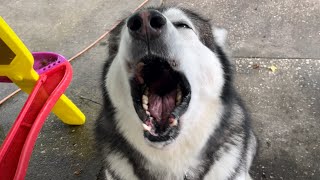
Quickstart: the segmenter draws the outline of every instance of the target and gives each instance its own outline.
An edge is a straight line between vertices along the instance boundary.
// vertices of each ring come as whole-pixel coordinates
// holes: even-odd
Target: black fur
[[[221,121],[218,127],[211,135],[206,145],[203,149],[201,159],[203,163],[198,168],[194,169],[195,175],[190,176],[186,173],[185,180],[192,179],[203,179],[215,162],[220,159],[219,150],[223,149],[225,153],[229,150],[226,144],[234,144],[232,137],[237,136],[243,136],[243,147],[241,151],[244,157],[248,147],[248,141],[250,134],[250,118],[242,101],[236,92],[233,86],[233,68],[228,58],[221,47],[214,43],[214,39],[210,23],[207,20],[188,10],[183,11],[190,16],[194,24],[198,27],[200,27],[199,32],[205,32],[200,36],[200,40],[209,48],[217,54],[223,67],[225,83],[223,89],[221,97],[224,106],[224,110]],[[143,166],[147,163],[147,159],[132,146],[131,146],[117,129],[114,114],[115,116],[116,111],[111,101],[105,85],[105,77],[113,60],[119,48],[119,36],[121,28],[124,24],[123,20],[118,27],[112,31],[108,41],[109,45],[109,57],[104,67],[102,83],[104,98],[104,108],[96,124],[95,134],[99,151],[103,154],[114,153],[121,154],[128,159],[134,170],[135,175],[140,179],[150,180],[153,179],[157,179]],[[233,116],[232,112],[236,105],[240,107],[244,113],[244,120],[239,125],[235,125],[236,122],[230,122],[233,120]],[[233,179],[239,172],[241,166],[247,162],[244,161],[239,161],[234,173],[230,175],[229,179]],[[116,179],[121,179],[115,173],[110,174]],[[110,171],[107,161],[104,168]],[[165,10],[165,7],[158,10],[161,11]],[[197,24],[202,24],[202,26],[197,26]]]
[[[98,149],[102,154],[107,153],[121,153],[128,158],[130,162],[134,168],[135,175],[141,179],[147,178],[148,179],[152,179],[152,175],[148,175],[148,171],[140,164],[145,162],[144,157],[129,144],[122,135],[117,128],[115,124],[116,124],[114,114],[115,116],[115,109],[111,102],[107,91],[105,87],[105,83],[103,83],[103,92],[105,101],[104,102],[104,108],[101,114],[99,119],[97,120],[95,132],[96,140]],[[103,74],[106,75],[113,60],[114,56],[111,56],[107,61],[105,65]],[[114,174],[110,175],[116,179],[121,179]],[[116,148],[106,148],[106,143],[111,147],[118,147]],[[114,40],[113,32],[109,40]],[[107,167],[103,167],[109,170],[108,163],[106,162]],[[117,32],[118,28],[113,31]]]

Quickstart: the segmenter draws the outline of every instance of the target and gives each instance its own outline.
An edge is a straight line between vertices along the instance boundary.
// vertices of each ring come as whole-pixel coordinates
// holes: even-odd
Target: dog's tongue
[[[152,116],[153,117],[161,124],[165,124],[167,121],[172,111],[174,110],[175,106],[176,92],[177,94],[176,89],[175,89],[168,93],[163,96],[160,96],[155,93],[152,92],[152,90],[151,88],[149,99],[149,111]]]

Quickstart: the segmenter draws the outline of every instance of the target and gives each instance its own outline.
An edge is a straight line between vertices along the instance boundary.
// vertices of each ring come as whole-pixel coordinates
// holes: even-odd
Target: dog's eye
[[[192,28],[188,25],[182,22],[177,22],[172,24],[177,28],[185,28],[190,29]]]

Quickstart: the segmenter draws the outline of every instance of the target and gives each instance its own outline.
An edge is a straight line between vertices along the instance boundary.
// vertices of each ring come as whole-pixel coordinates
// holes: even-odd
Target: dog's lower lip
[[[154,121],[154,118],[151,117],[147,117],[149,118],[145,120],[142,124],[144,131],[148,131],[152,134],[157,135],[157,133],[153,132],[150,131],[153,130],[154,123],[151,121]],[[172,116],[168,119],[169,127],[173,127],[178,126],[178,120],[174,117],[171,115]]]

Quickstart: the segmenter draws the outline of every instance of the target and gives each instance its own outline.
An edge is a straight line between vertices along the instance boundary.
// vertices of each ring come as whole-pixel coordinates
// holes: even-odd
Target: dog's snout
[[[161,34],[165,25],[166,25],[166,19],[160,12],[153,10],[147,10],[136,13],[129,18],[127,22],[127,26],[131,35],[136,38],[145,39],[147,39],[146,38],[150,40],[158,38]]]

